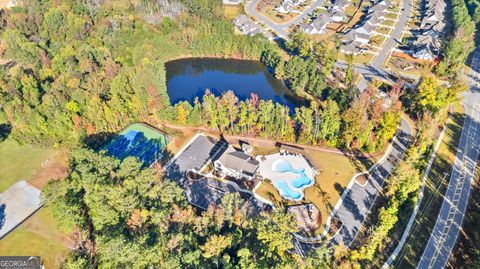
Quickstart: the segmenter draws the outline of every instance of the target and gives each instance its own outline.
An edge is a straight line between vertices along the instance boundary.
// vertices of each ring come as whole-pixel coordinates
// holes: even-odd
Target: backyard
[[[305,197],[303,201],[297,202],[286,200],[282,198],[276,188],[267,180],[263,181],[256,191],[257,194],[272,201],[275,205],[292,205],[307,202],[312,202],[318,209],[320,213],[322,224],[315,234],[321,234],[325,228],[326,221],[331,209],[334,207],[342,193],[354,175],[370,166],[370,161],[366,163],[357,159],[334,153],[318,151],[308,151],[308,157],[312,163],[321,170],[319,175],[316,176],[314,185],[304,190]]]

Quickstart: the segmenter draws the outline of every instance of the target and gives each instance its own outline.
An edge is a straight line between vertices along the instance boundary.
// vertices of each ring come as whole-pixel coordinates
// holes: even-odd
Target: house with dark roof
[[[441,37],[443,36],[445,25],[445,11],[446,5],[443,0],[429,0],[426,5],[426,9],[420,24],[420,34],[416,36],[415,40],[411,43],[413,48],[411,52],[412,57],[423,60],[435,60],[440,53],[441,45]]]
[[[252,180],[256,174],[259,164],[259,162],[247,154],[242,151],[237,150],[233,147],[230,144],[225,150],[214,162],[214,167],[216,172],[222,176],[227,176],[234,177],[239,179],[243,179]]]

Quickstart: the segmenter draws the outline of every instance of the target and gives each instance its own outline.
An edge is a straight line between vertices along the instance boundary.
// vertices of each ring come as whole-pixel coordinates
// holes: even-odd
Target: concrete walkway
[[[26,219],[34,213],[42,206],[40,196],[41,191],[24,181],[19,181],[2,193],[0,195],[0,240],[19,225]]]

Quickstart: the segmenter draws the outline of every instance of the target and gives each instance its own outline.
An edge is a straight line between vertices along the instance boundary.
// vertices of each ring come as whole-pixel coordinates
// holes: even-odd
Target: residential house
[[[441,47],[441,38],[443,34],[445,26],[445,9],[446,5],[443,0],[429,0],[426,5],[426,9],[420,24],[420,30],[421,34],[417,35],[415,40],[411,43],[413,48],[411,55],[415,58],[425,60],[435,60],[439,55]]]
[[[333,22],[342,22],[344,21],[346,16],[345,17],[345,12],[342,10],[336,10],[331,13],[331,18]]]
[[[278,13],[287,14],[288,14],[293,11],[294,7],[297,7],[301,5],[305,0],[283,0],[283,2],[275,9]]]
[[[219,158],[214,161],[214,168],[216,172],[223,176],[227,176],[234,177],[239,179],[243,179],[252,180],[256,174],[259,164],[259,162],[247,154],[242,151],[238,151],[230,145],[229,145]]]
[[[370,37],[371,36],[363,33],[361,33],[357,32],[354,28],[344,35],[343,40],[343,44],[340,49],[341,52],[348,54],[358,55],[359,54],[364,50],[369,41]]]
[[[433,60],[437,58],[441,47],[441,43],[438,36],[425,34],[417,37],[417,38],[413,43],[414,50],[412,56],[415,58],[425,60]]]
[[[292,11],[293,7],[292,3],[289,1],[285,1],[279,5],[275,10],[279,13],[285,14],[289,14]]]
[[[343,45],[340,47],[340,51],[343,53],[348,54],[357,55],[363,52],[365,49],[363,46],[363,44],[357,42],[353,42],[347,45]]]
[[[325,33],[327,25],[332,21],[331,16],[327,13],[321,13],[318,17],[309,24],[302,24],[300,27],[305,33],[310,34],[321,34]]]
[[[384,14],[388,11],[388,6],[383,5],[379,4],[378,4],[371,6],[368,10],[368,14],[372,15],[375,14],[381,14],[383,16],[382,19],[384,18]]]
[[[333,5],[333,6],[330,7],[330,11],[332,12],[334,11],[341,10],[345,11],[345,9],[349,6],[350,2],[349,0],[336,0]]]
[[[253,36],[261,32],[261,30],[259,26],[249,18],[246,15],[242,14],[243,15],[239,15],[234,21],[234,24],[243,34]]]

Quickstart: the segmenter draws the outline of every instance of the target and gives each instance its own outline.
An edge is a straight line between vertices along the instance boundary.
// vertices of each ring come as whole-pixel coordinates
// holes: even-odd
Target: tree
[[[220,100],[221,105],[225,108],[228,113],[228,121],[230,125],[230,130],[234,131],[233,130],[233,125],[236,120],[238,111],[238,105],[237,107],[238,101],[238,97],[236,97],[233,91],[230,90],[225,92],[222,96]]]
[[[187,122],[187,118],[188,116],[187,112],[181,103],[180,103],[176,105],[177,109],[177,118],[176,120],[181,124],[185,124]]]
[[[354,78],[353,63],[354,59],[353,54],[348,54],[347,57],[347,67],[345,75],[345,83],[348,88],[350,88],[354,82]]]
[[[219,235],[213,235],[207,239],[207,241],[201,248],[203,251],[203,256],[208,259],[210,258],[217,257],[227,248],[232,244],[232,238],[230,237]]]
[[[297,231],[298,229],[295,222],[293,221],[292,216],[287,214],[281,209],[276,209],[278,210],[273,211],[271,215],[262,214],[256,221],[256,228],[258,232],[257,238],[268,246],[268,251],[275,253],[282,257],[284,256],[286,251],[293,248],[291,237],[291,233]]]
[[[320,138],[323,140],[333,141],[336,137],[340,129],[341,125],[341,118],[339,108],[337,104],[334,100],[327,100],[324,108],[321,114],[320,119]]]

